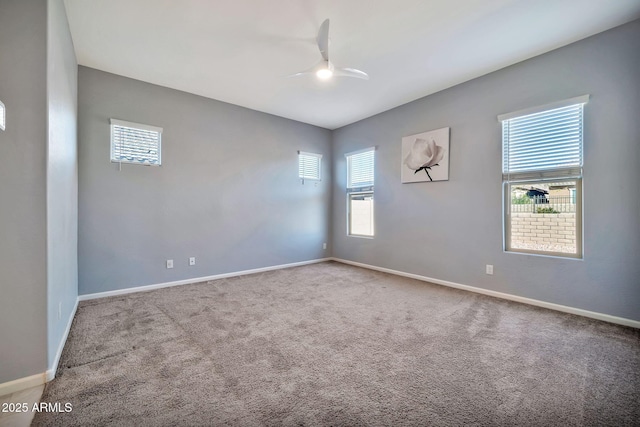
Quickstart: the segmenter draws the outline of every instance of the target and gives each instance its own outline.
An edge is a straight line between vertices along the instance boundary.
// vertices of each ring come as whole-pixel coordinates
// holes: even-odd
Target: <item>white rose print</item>
[[[424,170],[431,181],[433,181],[429,173],[432,167],[439,166],[439,163],[443,158],[445,151],[443,147],[437,145],[434,139],[432,138],[428,141],[424,139],[418,138],[414,142],[409,153],[403,163],[416,174],[422,170]]]

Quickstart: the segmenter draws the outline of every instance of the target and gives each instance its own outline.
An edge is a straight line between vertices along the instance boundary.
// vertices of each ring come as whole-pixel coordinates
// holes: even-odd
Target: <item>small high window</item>
[[[0,101],[0,130],[5,130],[6,123],[5,108],[4,104]]]
[[[533,253],[580,258],[582,254],[582,178],[583,156],[583,107],[590,97],[586,95],[545,106],[499,116],[502,124],[504,207],[504,245],[506,251]]]
[[[303,180],[315,180],[317,181],[321,180],[321,164],[322,156],[321,154],[311,153],[299,151],[298,154],[299,178]]]
[[[119,163],[127,163],[149,165],[161,165],[161,136],[163,129],[159,127],[124,121],[115,119],[111,119],[111,161]]]
[[[346,154],[347,164],[347,185],[348,225],[348,235],[353,236],[370,237],[374,237],[374,178],[375,148],[368,148],[368,149]]]

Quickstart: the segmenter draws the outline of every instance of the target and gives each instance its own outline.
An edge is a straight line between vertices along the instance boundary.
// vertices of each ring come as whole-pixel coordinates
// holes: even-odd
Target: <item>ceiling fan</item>
[[[322,59],[318,64],[311,68],[291,75],[288,77],[296,77],[311,74],[315,74],[320,80],[327,80],[333,76],[350,77],[369,80],[368,74],[360,70],[349,68],[336,68],[329,58],[329,28],[330,20],[326,19],[322,24],[318,32],[316,40]]]

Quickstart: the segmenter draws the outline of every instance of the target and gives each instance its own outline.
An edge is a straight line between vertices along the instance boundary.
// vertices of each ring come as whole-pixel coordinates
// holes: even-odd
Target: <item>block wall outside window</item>
[[[583,126],[584,106],[588,101],[589,95],[578,97],[497,117],[502,122],[504,213],[504,247],[506,251],[532,253],[582,258],[582,185],[583,163]]]

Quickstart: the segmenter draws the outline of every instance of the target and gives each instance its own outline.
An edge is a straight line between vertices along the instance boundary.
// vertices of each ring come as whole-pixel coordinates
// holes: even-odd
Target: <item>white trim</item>
[[[110,124],[129,128],[146,130],[162,134],[164,128],[151,125],[144,124],[126,121],[118,119],[110,118]]]
[[[219,274],[215,275],[181,280],[156,284],[122,289],[97,293],[80,295],[77,300],[82,301],[141,292],[149,291],[163,288],[190,284],[225,278],[233,277],[269,271],[300,266],[330,261],[331,257],[299,262],[272,266],[248,270]]]
[[[0,396],[3,396],[33,387],[41,385],[54,379],[60,359],[70,331],[77,309],[79,301],[79,298],[77,298],[70,316],[63,336],[59,344],[55,359],[51,367],[43,373],[21,378],[0,384]]]
[[[76,312],[79,301],[153,290],[168,287],[257,273],[329,261],[333,261],[427,282],[522,303],[599,320],[630,327],[640,329],[640,321],[624,318],[533,299],[452,282],[404,272],[334,257],[325,258],[242,271],[164,283],[92,294],[80,295],[77,299],[73,312],[70,317],[64,337],[60,344],[54,366],[45,372],[7,382],[0,384],[0,396],[6,395],[43,384],[53,379]]]
[[[0,102],[0,130],[4,131],[5,130],[6,122],[6,108],[3,102],[1,100]]]
[[[573,314],[612,323],[630,327],[640,329],[640,321],[615,316],[557,304],[519,296],[452,282],[404,272],[366,264],[343,259],[332,257],[333,261],[387,273],[419,280],[449,287],[509,300],[562,312]]]
[[[67,324],[65,331],[61,340],[59,344],[57,352],[54,360],[51,366],[46,372],[46,382],[53,380],[57,371],[60,359],[65,345],[77,310],[79,301],[79,298],[76,298],[75,304],[72,311]]]
[[[323,155],[318,153],[307,152],[298,150],[298,154],[301,155],[306,155],[316,157],[322,159]]]
[[[46,373],[41,373],[21,378],[11,381],[0,384],[0,396],[4,396],[20,391],[37,386],[45,384],[46,380]]]
[[[344,154],[345,157],[348,157],[354,155],[359,154],[370,151],[376,151],[378,147],[379,146],[372,146],[366,148],[350,152]]]
[[[500,122],[514,118],[527,115],[538,113],[543,111],[555,109],[577,104],[586,104],[589,100],[590,96],[589,94],[580,96],[564,100],[558,101],[543,105],[524,109],[512,112],[499,115],[497,117]]]

